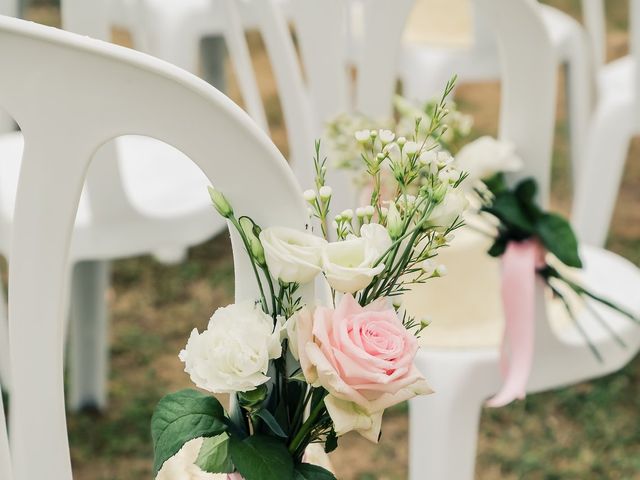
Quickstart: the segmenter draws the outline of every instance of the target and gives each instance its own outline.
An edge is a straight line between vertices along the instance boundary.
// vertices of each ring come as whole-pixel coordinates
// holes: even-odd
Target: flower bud
[[[360,130],[355,132],[355,137],[358,142],[363,144],[366,143],[370,140],[371,136],[371,132],[372,131],[364,129],[366,130]]]
[[[419,146],[416,142],[412,141],[408,141],[404,146],[404,151],[406,154],[411,155],[415,154],[419,151],[420,147]]]
[[[231,206],[223,194],[217,190],[210,186],[208,188],[209,194],[215,208],[222,217],[226,218],[230,218],[234,214],[233,210]]]
[[[364,207],[358,207],[356,210],[356,216],[360,219],[362,219],[366,214],[365,212],[366,208]]]
[[[260,405],[266,398],[268,391],[267,385],[262,384],[255,389],[250,391],[238,393],[238,400],[241,406],[242,407],[250,411],[257,410]]]
[[[428,259],[424,261],[423,260],[421,267],[424,273],[427,277],[432,277],[436,270],[436,267],[433,261],[429,259]]]
[[[332,191],[331,187],[327,186],[322,186],[319,191],[320,198],[324,201],[330,199],[332,195]]]
[[[446,266],[442,264],[436,268],[436,273],[438,277],[443,277],[447,275],[448,274],[448,270]]]
[[[371,218],[375,213],[375,208],[371,205],[367,205],[369,206],[364,207],[365,212],[365,216]]]
[[[311,189],[310,189],[303,191],[303,197],[307,202],[312,203],[315,201],[317,195],[315,191]]]
[[[402,233],[403,225],[402,219],[398,210],[394,202],[390,202],[390,203],[387,215],[387,228],[388,232],[392,239],[396,239],[400,237]]]
[[[349,221],[353,219],[354,213],[352,209],[346,209],[341,213],[341,217],[345,220]]]
[[[379,132],[379,137],[384,146],[385,145],[391,142],[395,139],[395,135],[392,131],[388,130],[382,130],[382,128]]]
[[[264,249],[259,239],[261,229],[248,217],[244,216],[239,219],[240,225],[247,241],[252,258],[255,259],[256,263],[262,267],[266,266],[266,262]]]
[[[404,137],[398,137],[398,140],[397,138],[396,142],[400,147],[403,147],[407,142],[406,138]]]

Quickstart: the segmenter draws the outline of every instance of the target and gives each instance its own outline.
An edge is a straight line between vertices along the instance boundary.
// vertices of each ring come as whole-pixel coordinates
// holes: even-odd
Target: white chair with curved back
[[[163,139],[192,159],[214,185],[220,185],[238,212],[251,216],[262,226],[280,225],[303,229],[308,215],[295,178],[275,146],[240,109],[211,86],[176,67],[132,51],[60,31],[12,19],[0,18],[0,59],[12,69],[0,77],[0,102],[20,124],[25,136],[25,150],[17,196],[11,256],[9,306],[12,369],[11,448],[15,480],[72,479],[65,416],[63,384],[63,334],[65,295],[65,278],[68,274],[74,219],[89,164],[99,147],[127,133]],[[232,234],[236,279],[236,300],[252,298],[257,294],[249,264],[236,235]],[[155,235],[171,240],[180,233],[168,222],[155,221]],[[126,235],[128,230],[114,227],[113,235]],[[208,196],[204,187],[194,195]],[[188,123],[189,129],[179,127]]]
[[[69,353],[70,386],[69,404],[72,409],[87,407],[105,408],[107,399],[108,355],[108,314],[105,294],[109,285],[111,260],[152,253],[159,260],[169,263],[181,260],[189,247],[203,242],[225,229],[225,222],[211,215],[210,202],[199,193],[206,183],[205,177],[176,149],[157,140],[141,136],[127,136],[102,146],[88,172],[86,189],[82,196],[75,226],[70,261],[74,266],[71,284]],[[23,145],[22,132],[10,132],[0,136],[0,155],[3,159],[0,170],[0,253],[8,258],[16,187]],[[92,2],[65,0],[61,4],[63,25],[69,30],[102,39],[110,38],[106,1]],[[11,383],[7,369],[6,349],[0,349],[0,375],[6,387]],[[255,108],[252,115],[266,128],[263,109]],[[6,336],[6,322],[0,322],[0,343]],[[190,122],[178,123],[177,119],[165,118],[178,129]],[[157,107],[152,103],[148,103],[150,113]]]
[[[500,62],[491,18],[471,0],[454,0],[450,2],[438,2],[439,8],[449,8],[449,3],[455,3],[456,12],[467,13],[473,28],[468,46],[438,46],[425,43],[425,37],[431,26],[429,12],[430,7],[437,2],[429,0],[416,0],[416,9],[408,28],[401,69],[405,95],[411,99],[423,101],[436,96],[452,71],[458,72],[459,82],[493,81],[500,78]],[[566,78],[567,119],[569,123],[571,160],[575,172],[574,183],[578,181],[582,164],[582,145],[586,138],[586,128],[592,105],[593,86],[592,53],[587,34],[578,22],[566,13],[547,5],[539,5],[541,17],[553,45],[552,55],[558,66],[564,67]],[[585,0],[580,3],[585,7],[592,0]]]
[[[473,478],[478,427],[481,410],[486,399],[496,394],[501,386],[499,354],[504,322],[501,311],[499,262],[485,255],[491,241],[467,231],[442,259],[451,268],[448,277],[416,289],[408,300],[408,306],[434,316],[433,326],[425,331],[424,344],[418,355],[418,362],[437,394],[412,400],[410,406],[410,478],[453,478],[460,480]],[[510,181],[533,176],[541,188],[538,197],[543,204],[548,204],[552,145],[555,113],[555,64],[552,45],[538,7],[527,0],[475,0],[477,8],[485,10],[497,35],[501,54],[503,87],[500,120],[500,138],[514,143],[525,164],[525,169]],[[536,392],[565,386],[604,375],[620,369],[633,358],[640,348],[640,326],[608,310],[593,306],[627,345],[623,349],[586,308],[576,312],[579,321],[603,357],[603,362],[598,361],[577,329],[556,304],[548,301],[542,281],[538,279],[536,289],[535,345],[534,362],[526,391]],[[640,286],[640,270],[621,257],[596,247],[582,246],[581,255],[586,267],[580,275],[587,286],[639,314],[640,300],[636,294]]]
[[[584,241],[594,245],[601,246],[605,244],[621,181],[631,139],[640,132],[640,76],[637,71],[640,60],[640,3],[632,0],[629,2],[630,16],[630,54],[602,66],[598,72],[595,108],[588,126],[588,133],[584,147],[584,167],[577,191],[573,209],[573,221],[577,232]],[[604,36],[605,32],[604,11],[604,4],[602,0],[593,0],[589,3],[588,18],[592,19],[592,28],[595,44],[600,44],[601,60],[604,56]]]

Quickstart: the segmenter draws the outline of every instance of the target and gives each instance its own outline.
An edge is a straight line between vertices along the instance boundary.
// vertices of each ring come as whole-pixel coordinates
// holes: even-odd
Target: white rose
[[[384,270],[384,263],[373,267],[373,265],[378,259],[391,245],[391,239],[385,228],[378,224],[369,224],[363,226],[361,230],[362,237],[350,236],[344,241],[330,243],[326,245],[323,254],[323,267],[328,283],[334,290],[344,293],[353,293],[366,287],[370,284],[373,278]]]
[[[260,240],[263,246],[267,265],[272,275],[283,282],[305,284],[313,280],[321,270],[322,248],[326,242],[322,238],[293,229],[281,227],[263,229],[260,235]]]
[[[178,453],[166,461],[156,477],[156,480],[214,480],[219,477],[214,474],[204,472],[195,464],[201,447],[203,442],[203,438],[197,438],[186,443]]]
[[[517,155],[515,147],[512,143],[500,141],[490,136],[484,136],[464,146],[458,153],[456,157],[456,162],[459,169],[468,173],[467,179],[465,183],[471,185],[477,181],[490,177],[500,172],[509,172],[516,171],[522,168],[523,164],[521,158]]]
[[[185,364],[185,370],[198,387],[213,393],[230,393],[251,391],[270,379],[266,376],[270,360],[281,356],[280,325],[274,329],[273,319],[252,302],[243,302],[218,309],[211,318],[207,329],[200,334],[197,329],[193,330],[186,346],[180,353],[179,357]]]
[[[461,218],[468,205],[468,201],[464,192],[458,189],[449,189],[441,202],[434,208],[429,216],[428,221],[430,225],[444,229],[450,228],[456,219]]]

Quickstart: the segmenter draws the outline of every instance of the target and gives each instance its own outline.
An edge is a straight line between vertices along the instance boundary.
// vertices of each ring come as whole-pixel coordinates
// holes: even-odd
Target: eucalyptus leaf
[[[314,465],[306,463],[301,464],[296,466],[294,476],[294,480],[336,480],[336,477],[329,471],[319,466]]]
[[[246,480],[288,480],[293,478],[294,472],[293,458],[284,443],[273,437],[262,435],[255,435],[242,440],[234,437],[230,438],[230,451],[232,460],[238,471]]]
[[[538,236],[547,250],[558,258],[562,263],[568,266],[578,268],[582,268],[582,262],[579,256],[577,239],[568,221],[561,216],[553,213],[545,213],[536,224]]]
[[[151,430],[154,447],[154,477],[158,472],[164,463],[178,452],[185,443],[196,438],[216,436],[225,431],[226,427],[223,407],[215,397],[192,390],[183,390],[164,397],[158,404],[152,417]]]
[[[202,470],[209,473],[230,473],[234,471],[234,466],[229,453],[229,436],[225,433],[209,438],[205,438],[201,447],[197,458],[195,464]]]

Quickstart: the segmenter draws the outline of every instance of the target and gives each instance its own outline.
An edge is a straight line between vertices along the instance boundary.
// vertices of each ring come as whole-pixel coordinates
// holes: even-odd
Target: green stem
[[[266,298],[262,284],[256,264],[251,251],[249,243],[241,227],[236,218],[233,215],[228,218],[232,223],[238,232],[242,240],[251,263],[256,279],[260,292],[261,298],[261,302],[264,310],[268,313],[268,308]]]
[[[324,403],[324,399],[321,399],[316,405],[292,441],[289,447],[289,452],[292,454],[296,452],[305,439],[310,430],[314,427],[314,423],[317,418],[325,407]]]

